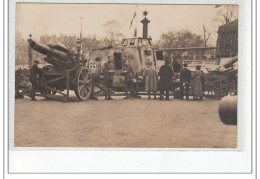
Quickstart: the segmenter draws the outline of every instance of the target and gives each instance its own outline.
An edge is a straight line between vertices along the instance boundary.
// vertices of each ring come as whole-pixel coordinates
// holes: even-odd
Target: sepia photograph
[[[239,5],[212,5],[139,4],[108,4],[34,3],[17,2],[15,6],[15,69],[14,136],[14,147],[66,147],[89,148],[149,148],[174,149],[183,148],[236,149],[238,145],[237,111],[238,87],[238,61],[240,64],[239,51]]]

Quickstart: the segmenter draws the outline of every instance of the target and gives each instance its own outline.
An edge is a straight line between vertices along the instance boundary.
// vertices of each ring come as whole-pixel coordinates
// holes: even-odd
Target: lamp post
[[[29,67],[31,67],[33,63],[32,59],[33,55],[32,50],[29,44],[28,52],[28,56],[29,62],[28,60],[29,64]],[[31,40],[32,35],[30,33],[29,36]]]
[[[76,42],[77,46],[77,50],[79,55],[80,55],[81,49],[81,40],[78,38]]]

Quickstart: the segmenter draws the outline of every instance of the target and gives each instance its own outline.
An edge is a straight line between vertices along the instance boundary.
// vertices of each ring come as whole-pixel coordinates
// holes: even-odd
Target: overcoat
[[[145,69],[144,68],[143,75],[145,79],[145,91],[150,92],[148,91],[153,92],[157,91],[157,81],[158,75],[156,71],[156,70],[151,67],[149,67]]]
[[[159,71],[159,74],[158,74],[160,77],[160,86],[161,90],[170,90],[172,86],[172,82],[173,72],[172,68],[168,65],[165,65],[161,66],[161,67]]]
[[[29,70],[29,80],[32,82],[36,82],[37,80],[37,74],[40,74],[40,70],[37,65],[33,64],[31,68]]]
[[[181,76],[181,82],[190,82],[191,80],[191,71],[189,69],[185,68],[183,69],[182,69],[180,74]]]

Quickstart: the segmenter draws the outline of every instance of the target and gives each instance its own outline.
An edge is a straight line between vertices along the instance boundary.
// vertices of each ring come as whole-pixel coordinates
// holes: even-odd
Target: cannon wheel
[[[87,67],[83,67],[83,66],[76,71],[75,78],[75,93],[78,98],[79,99],[83,101],[86,100],[88,100],[91,93],[92,85],[92,79],[90,71]]]

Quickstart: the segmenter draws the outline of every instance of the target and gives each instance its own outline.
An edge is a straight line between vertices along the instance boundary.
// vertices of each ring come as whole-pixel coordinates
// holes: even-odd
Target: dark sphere
[[[219,106],[219,116],[221,120],[224,124],[231,125],[237,125],[237,96],[226,96],[221,99]]]
[[[149,13],[145,10],[143,13],[145,16]]]

